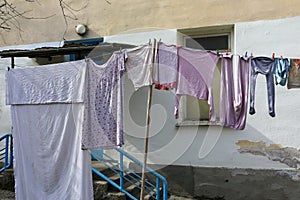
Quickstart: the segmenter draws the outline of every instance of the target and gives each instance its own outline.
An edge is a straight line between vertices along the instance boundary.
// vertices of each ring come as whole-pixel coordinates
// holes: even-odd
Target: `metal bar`
[[[156,177],[156,199],[159,200],[160,198],[160,181],[158,177]]]
[[[5,156],[5,160],[4,165],[7,166],[8,162],[8,153],[9,141],[9,137],[6,137],[6,145]]]
[[[161,175],[150,168],[148,167],[146,167],[147,171],[149,172],[156,177],[158,177],[161,181],[163,185],[163,200],[167,200],[168,198],[168,184],[166,178]],[[140,166],[143,166],[143,163],[138,160],[134,157],[128,153],[119,148],[114,149],[117,151],[122,151],[123,155],[125,156]]]
[[[11,68],[13,69],[15,65],[14,57],[11,57]]]
[[[118,152],[120,153],[120,166],[119,164],[120,168],[120,173],[119,171],[120,177],[120,188],[123,189],[124,189],[123,186],[124,188],[124,184],[123,169],[123,153],[122,152]]]
[[[4,147],[5,152],[0,155],[4,155],[5,156],[0,158],[3,159],[4,157],[4,166],[0,169],[0,173],[1,172],[8,168],[12,165],[12,153],[11,151],[10,161],[9,158],[8,152],[9,146],[9,142],[11,139],[12,135],[11,134],[7,134],[5,135],[1,137],[0,136],[0,141],[5,140],[5,149]]]
[[[118,189],[122,192],[126,194],[127,196],[133,200],[139,200],[136,198],[131,194],[127,191],[123,189],[120,188],[120,186],[111,180],[103,174],[97,170],[93,167],[92,166],[92,171],[99,176],[104,179],[104,180],[108,182],[112,185]]]

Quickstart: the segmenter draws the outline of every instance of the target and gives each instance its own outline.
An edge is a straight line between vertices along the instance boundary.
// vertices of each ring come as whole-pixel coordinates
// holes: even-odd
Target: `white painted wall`
[[[276,94],[275,98],[276,110],[276,117],[274,118],[269,117],[267,111],[267,94],[265,81],[265,77],[259,75],[257,82],[256,101],[257,105],[256,108],[257,114],[248,117],[248,127],[252,126],[258,132],[269,139],[270,141],[287,146],[298,148],[300,147],[300,126],[299,122],[300,112],[300,89],[292,89],[288,90],[287,87],[277,86],[275,88]],[[235,25],[236,39],[236,52],[243,55],[245,51],[252,52],[254,56],[266,56],[271,57],[272,53],[275,53],[275,56],[279,57],[281,56],[289,58],[300,58],[300,16],[298,17],[269,21],[261,21],[245,23],[239,23]],[[246,130],[244,133],[251,133]]]
[[[11,59],[9,58],[2,59],[4,58],[0,59],[0,136],[5,134],[6,133],[11,133],[11,123],[10,106],[7,106],[5,102],[6,100],[6,91],[5,74],[6,70],[7,72],[7,67],[11,67]],[[15,65],[18,66],[27,66],[38,65],[32,59],[26,58],[16,58],[15,61]]]

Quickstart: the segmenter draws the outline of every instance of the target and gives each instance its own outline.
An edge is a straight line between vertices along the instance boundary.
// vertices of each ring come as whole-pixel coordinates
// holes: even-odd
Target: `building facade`
[[[186,97],[180,109],[185,112],[184,117],[178,120],[173,117],[174,92],[154,90],[151,116],[148,163],[166,176],[170,185],[170,192],[178,195],[190,197],[223,197],[227,199],[300,199],[300,175],[299,171],[300,161],[300,126],[298,122],[300,116],[299,89],[289,89],[285,86],[275,85],[275,102],[276,116],[273,118],[269,116],[267,108],[267,92],[265,76],[258,76],[256,87],[256,115],[247,115],[247,126],[242,132],[219,126],[203,124],[201,118],[205,119],[207,107],[197,100]],[[42,2],[27,2],[11,1],[23,11],[33,10],[25,14],[27,18],[16,18],[22,29],[0,30],[1,35],[0,42],[2,49],[17,45],[51,42],[59,42],[64,39],[68,40],[104,37],[104,41],[137,45],[148,43],[149,39],[155,38],[167,44],[176,44],[193,48],[203,48],[211,50],[229,51],[235,55],[247,55],[271,57],[274,52],[276,57],[300,58],[300,9],[296,0],[285,1],[281,0],[247,1],[204,0],[194,1],[146,1],[142,0],[130,1],[117,1],[113,0],[103,1],[92,0],[88,1],[66,1],[60,6],[59,2],[47,0]],[[124,118],[125,144],[124,149],[142,160],[144,150],[144,141],[148,87],[135,91],[130,81],[125,76]],[[1,122],[0,133],[11,132],[9,109],[5,104],[5,71],[10,62],[10,59],[1,59],[0,116]],[[36,61],[29,58],[20,58],[15,61],[17,66],[37,65]],[[88,28],[87,34],[83,36],[76,35],[75,28],[76,24],[85,24]],[[62,7],[67,18],[67,22],[63,16]],[[69,19],[69,15],[77,20]]]

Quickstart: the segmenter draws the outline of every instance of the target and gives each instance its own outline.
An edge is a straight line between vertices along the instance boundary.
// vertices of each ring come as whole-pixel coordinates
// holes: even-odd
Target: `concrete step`
[[[105,195],[107,196],[104,196],[103,200],[126,200],[126,196],[125,194],[121,192],[111,193],[110,192]]]
[[[103,199],[107,192],[108,188],[108,183],[105,181],[95,180],[97,181],[93,181],[94,198],[95,200],[99,200]]]
[[[13,169],[6,169],[5,171],[1,172],[0,177],[0,189],[11,191],[14,191],[14,174]]]
[[[5,190],[0,189],[0,200],[15,200],[15,193],[11,191]]]

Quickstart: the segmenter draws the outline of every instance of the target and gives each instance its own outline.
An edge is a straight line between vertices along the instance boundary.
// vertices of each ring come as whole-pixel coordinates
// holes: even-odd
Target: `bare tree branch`
[[[69,26],[68,19],[74,20],[78,20],[78,19],[75,13],[80,11],[87,7],[89,2],[88,0],[85,5],[78,9],[76,9],[71,6],[64,0],[59,0],[59,3],[64,20],[65,24],[66,27],[62,37],[62,40],[65,40],[65,36],[67,32]]]
[[[44,17],[29,17],[25,15],[33,10],[21,11],[19,11],[19,10],[14,4],[9,2],[9,0],[0,0],[0,29],[2,29],[8,31],[12,29],[16,29],[20,31],[22,31],[21,25],[18,20],[18,18],[29,19],[27,20],[31,19],[35,20],[36,19],[47,19],[54,16],[55,15],[52,15]],[[25,0],[25,1],[30,3],[35,2],[35,0]]]

